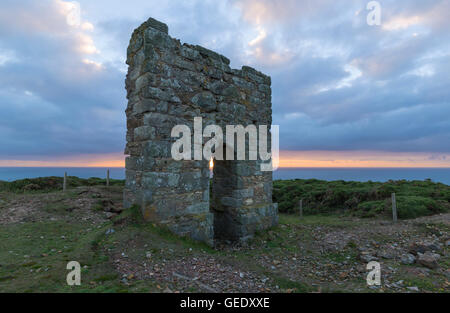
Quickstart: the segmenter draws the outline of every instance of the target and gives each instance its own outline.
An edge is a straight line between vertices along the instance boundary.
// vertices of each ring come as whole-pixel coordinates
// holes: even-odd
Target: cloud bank
[[[274,123],[281,125],[281,149],[295,151],[377,151],[389,153],[416,153],[440,157],[450,153],[450,9],[450,3],[445,0],[382,1],[382,25],[367,26],[367,1],[295,0],[159,1],[138,0],[125,2],[114,0],[81,1],[81,19],[79,24],[69,23],[72,5],[69,1],[56,0],[22,1],[3,0],[0,5],[0,151],[0,160],[37,160],[78,155],[118,154],[125,145],[125,99],[124,83],[126,50],[132,30],[150,16],[166,22],[171,35],[190,43],[202,45],[229,56],[234,68],[248,63],[272,76]]]

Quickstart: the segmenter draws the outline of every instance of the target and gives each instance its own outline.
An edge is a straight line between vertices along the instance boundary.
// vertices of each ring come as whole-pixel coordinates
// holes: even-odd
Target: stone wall
[[[272,120],[271,101],[271,78],[249,67],[244,67],[240,70],[230,69],[230,60],[219,54],[199,46],[183,44],[169,36],[167,25],[150,18],[133,32],[127,54],[128,74],[126,80],[127,97],[129,101],[126,111],[127,119],[126,174],[126,185],[124,195],[124,207],[139,205],[146,220],[165,225],[175,233],[213,244],[214,239],[245,240],[252,236],[255,231],[265,229],[277,224],[277,208],[272,202],[272,172],[260,172],[261,161],[215,161],[212,195],[210,195],[210,182],[209,161],[175,161],[171,155],[171,146],[177,138],[171,138],[172,128],[176,125],[187,125],[193,130],[194,117],[203,117],[203,128],[213,123],[225,129],[225,125],[271,125]]]

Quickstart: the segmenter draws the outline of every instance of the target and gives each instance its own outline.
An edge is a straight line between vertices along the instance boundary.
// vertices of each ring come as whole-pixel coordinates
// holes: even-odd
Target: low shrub
[[[391,194],[396,193],[399,218],[412,218],[449,211],[450,203],[450,186],[439,183],[435,183],[430,180],[420,181],[405,181],[371,182],[322,181],[313,179],[305,180],[274,180],[273,201],[279,204],[279,211],[283,213],[297,213],[299,202],[303,198],[303,208],[304,214],[309,215],[329,213],[344,212],[362,217],[373,217],[391,214]]]
[[[48,192],[53,191],[62,190],[63,182],[63,177],[42,177],[40,178],[24,179],[11,182],[0,181],[0,191],[13,192],[13,193],[34,192]],[[106,185],[106,179],[95,178],[83,179],[76,177],[70,176],[67,180],[67,184],[68,188],[72,188],[84,186],[93,186]],[[118,180],[110,179],[110,186],[124,186],[125,182],[124,180]]]

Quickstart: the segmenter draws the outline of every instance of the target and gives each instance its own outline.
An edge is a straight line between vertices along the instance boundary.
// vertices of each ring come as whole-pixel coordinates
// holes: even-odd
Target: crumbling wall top
[[[161,32],[165,34],[169,37],[169,29],[167,24],[161,22],[153,18],[149,18],[146,22],[142,23],[137,29],[135,29],[131,38],[128,53],[129,54],[134,52],[129,50],[131,49],[137,52],[143,43],[141,40],[141,36],[138,37],[141,33],[150,28]],[[241,69],[229,69],[234,75],[243,77],[251,79],[251,80],[271,85],[271,77],[249,66],[244,65]],[[183,42],[182,46],[192,49],[199,52],[202,56],[206,58],[210,58],[214,60],[222,63],[229,67],[231,62],[230,59],[223,55],[199,45],[191,45]],[[175,39],[178,43],[180,47],[181,45],[180,41]]]

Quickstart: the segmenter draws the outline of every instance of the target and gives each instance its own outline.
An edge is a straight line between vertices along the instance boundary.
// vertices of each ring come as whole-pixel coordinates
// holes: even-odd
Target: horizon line
[[[309,167],[301,166],[297,167],[293,166],[279,166],[278,169],[402,169],[400,168],[409,169],[450,169],[450,166],[446,167],[440,166],[313,166]],[[62,169],[67,168],[67,169],[74,168],[94,168],[117,169],[127,169],[123,166],[0,166],[0,168],[58,168]]]

